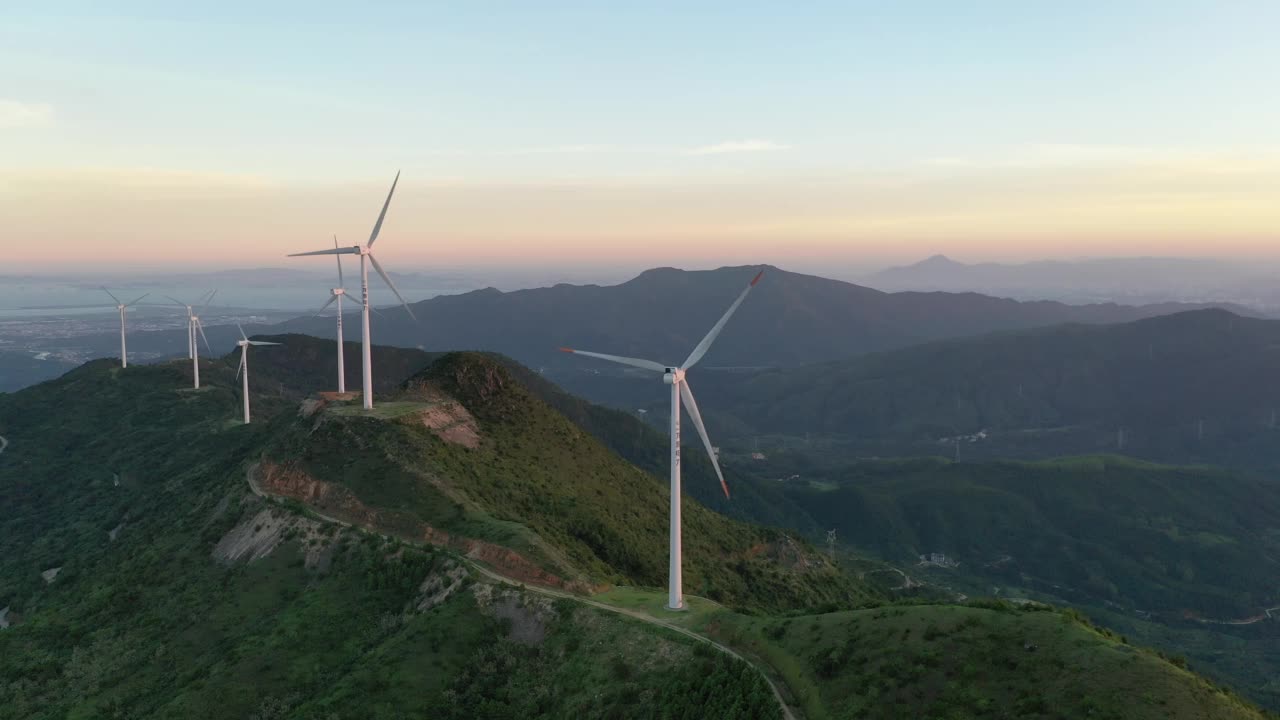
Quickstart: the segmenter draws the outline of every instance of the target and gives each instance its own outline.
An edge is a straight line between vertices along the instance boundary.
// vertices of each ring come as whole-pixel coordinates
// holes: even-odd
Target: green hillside
[[[827,363],[758,372],[705,372],[696,380],[710,431],[722,439],[730,452],[742,453],[758,440],[768,453],[804,444],[806,454],[849,460],[856,457],[954,454],[957,437],[961,459],[1023,458],[1038,459],[1075,454],[1118,453],[1175,464],[1211,464],[1272,470],[1280,467],[1280,385],[1273,381],[1280,356],[1280,321],[1241,317],[1222,310],[1200,310],[1112,325],[1062,325],[947,340]],[[609,401],[631,407],[661,407],[663,399],[636,380],[610,379],[615,391]]]
[[[913,578],[969,594],[1040,598],[1086,609],[1091,616],[1146,642],[1189,657],[1196,666],[1273,706],[1280,705],[1280,693],[1273,679],[1280,670],[1280,656],[1275,651],[1280,623],[1267,617],[1266,610],[1280,605],[1280,487],[1272,480],[1212,468],[1159,466],[1110,455],[1035,462],[956,463],[940,459],[869,461],[832,469],[810,468],[801,479],[783,483],[763,481],[782,491],[820,527],[834,529],[843,544],[869,551],[905,569]]]
[[[295,510],[251,497],[245,484],[245,463],[272,434],[268,425],[244,427],[226,420],[239,407],[221,370],[209,369],[211,387],[192,393],[179,366],[118,369],[103,361],[0,401],[0,435],[10,441],[0,463],[0,601],[8,627],[0,631],[0,717],[429,717],[616,716],[688,717],[683,710],[705,702],[739,718],[776,717],[776,704],[757,674],[684,638],[603,613],[487,584],[448,550],[417,549],[297,515]],[[648,715],[632,713],[637,697],[649,698]],[[47,583],[40,573],[56,568],[58,573]]]
[[[444,354],[370,414],[343,400],[292,402],[290,387],[265,388],[255,425],[240,426],[232,363],[213,360],[202,373],[207,388],[190,391],[185,363],[120,370],[105,362],[89,364],[58,380],[0,398],[0,434],[10,442],[0,461],[0,605],[8,628],[0,629],[0,717],[211,717],[215,718],[480,717],[778,717],[778,706],[758,672],[683,635],[539,591],[495,584],[474,569],[474,561],[529,583],[586,594],[613,583],[631,585],[595,595],[599,602],[641,616],[657,613],[665,576],[666,484],[627,463],[526,389],[502,363],[481,354]],[[937,673],[903,674],[895,663],[849,664],[815,679],[803,667],[852,614],[867,618],[869,632],[903,635],[896,619],[913,607],[886,606],[864,585],[783,532],[734,522],[686,500],[687,589],[720,599],[734,610],[702,599],[674,621],[724,640],[766,666],[805,717],[843,717],[854,708],[932,707]],[[1008,662],[992,663],[970,695],[1048,703],[1101,682],[1099,703],[1125,691],[1154,700],[1129,707],[1132,718],[1158,718],[1196,698],[1208,717],[1259,718],[1228,694],[1200,699],[1205,683],[1171,664],[1112,664],[1084,634],[1061,646],[1036,640],[1064,690],[1039,689]],[[1009,656],[968,640],[947,646],[942,676],[966,685],[965,667]],[[983,633],[1040,638],[1037,620],[1007,612]],[[866,644],[905,659],[926,658],[932,649],[877,639]],[[1088,717],[1093,706],[1067,702],[1057,716]],[[865,609],[809,615],[817,605]],[[814,624],[820,629],[810,641],[789,633]],[[784,648],[784,653],[757,645],[757,635]],[[252,494],[249,479],[280,500]],[[892,685],[894,705],[879,701]]]
[[[370,420],[353,404],[333,403],[302,419],[285,418],[263,457],[263,481],[270,491],[306,501],[322,492],[328,494],[316,507],[322,512],[351,519],[369,518],[383,529],[419,539],[443,531],[457,544],[473,540],[509,547],[557,578],[590,586],[605,582],[658,586],[666,584],[667,487],[618,457],[529,392],[498,360],[477,353],[455,353],[444,355],[423,372],[409,379],[400,395],[385,397]],[[859,601],[864,593],[818,554],[775,531],[734,522],[684,499],[685,584],[690,591],[733,605],[777,609]]]
[[[829,718],[895,719],[900,718],[1100,718],[1119,720],[1147,717],[1174,720],[1200,718],[1262,718],[1262,714],[1245,701],[1185,670],[1181,659],[1170,660],[1129,645],[1127,639],[1091,627],[1072,614],[1053,613],[1043,606],[990,603],[980,607],[951,605],[908,605],[788,618],[713,618],[708,625],[713,635],[733,641],[770,660],[800,694],[810,720]]]

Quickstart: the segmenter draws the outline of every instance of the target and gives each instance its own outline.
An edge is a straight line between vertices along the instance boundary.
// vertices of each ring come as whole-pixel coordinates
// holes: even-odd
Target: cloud
[[[28,103],[12,100],[0,99],[0,129],[43,126],[49,124],[53,117],[53,109],[50,105],[39,103]]]
[[[702,155],[736,153],[784,150],[791,148],[791,146],[770,141],[757,139],[747,139],[749,140],[729,141],[713,145],[698,147],[687,150],[684,154],[693,155]]]

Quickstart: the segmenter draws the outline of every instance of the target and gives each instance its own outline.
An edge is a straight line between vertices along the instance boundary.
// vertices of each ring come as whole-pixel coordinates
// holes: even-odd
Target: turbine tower
[[[104,287],[101,289],[108,294],[116,303],[116,307],[119,314],[120,320],[121,358],[121,368],[127,368],[126,329],[126,313],[127,309],[147,297],[149,293],[143,295],[128,303],[123,303],[112,293]]]
[[[242,339],[236,343],[242,352],[236,378],[240,379],[242,374],[243,424],[250,424],[250,405],[248,383],[247,350],[249,346],[269,346],[278,345],[282,343],[249,340],[245,334],[242,327],[237,323],[238,328]]]
[[[341,262],[341,254],[336,254],[335,258],[337,263],[339,283],[337,288],[332,288],[330,299],[319,309],[317,316],[332,303],[337,302],[336,312],[337,360],[338,390],[340,394],[345,392],[344,347],[342,298],[347,294]],[[335,234],[334,239],[335,250],[339,250],[338,242]]]
[[[205,344],[207,349],[211,349],[205,336],[199,316],[192,305],[186,304],[174,298],[167,296],[171,300],[187,310],[188,322],[188,336],[189,356],[193,363],[193,389],[199,389],[200,385],[198,359],[198,346],[196,340],[197,332]],[[203,304],[201,311],[207,309],[217,291],[217,289],[200,297]]]
[[[727,499],[729,492],[714,449],[708,435],[685,373],[700,361],[731,317],[763,275],[762,271],[756,275],[715,325],[680,366],[668,366],[654,361],[562,348],[563,352],[578,354],[662,373],[663,381],[671,387],[670,442],[670,495],[669,594],[667,608],[671,610],[684,610],[682,584],[680,429],[680,413],[682,400],[707,451]]]
[[[357,254],[361,262],[362,328],[362,389],[363,407],[367,410],[373,408],[370,326],[370,309],[368,283],[368,264],[372,264],[375,270],[383,279],[412,318],[416,321],[416,317],[396,288],[389,277],[373,255],[371,249],[377,238],[383,223],[388,208],[398,182],[399,171],[396,176],[372,231],[369,240],[363,245],[292,254],[288,257],[323,255]]]

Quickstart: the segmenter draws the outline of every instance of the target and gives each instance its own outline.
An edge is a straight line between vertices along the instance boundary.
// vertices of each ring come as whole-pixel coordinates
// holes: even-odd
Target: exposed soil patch
[[[437,404],[416,413],[417,418],[441,440],[474,449],[479,446],[480,440],[479,428],[474,418],[466,408],[456,401],[449,401]]]
[[[0,629],[7,629],[10,625],[8,618],[9,611],[10,609],[8,605],[3,608],[0,608]]]
[[[51,584],[56,578],[63,567],[59,567],[51,568],[41,572],[41,576],[47,584]]]

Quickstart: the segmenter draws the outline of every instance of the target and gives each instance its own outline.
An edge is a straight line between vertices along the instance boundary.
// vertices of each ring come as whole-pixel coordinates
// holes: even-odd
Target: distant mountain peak
[[[943,254],[935,254],[910,266],[916,268],[941,268],[964,267],[964,264],[956,261]]]

